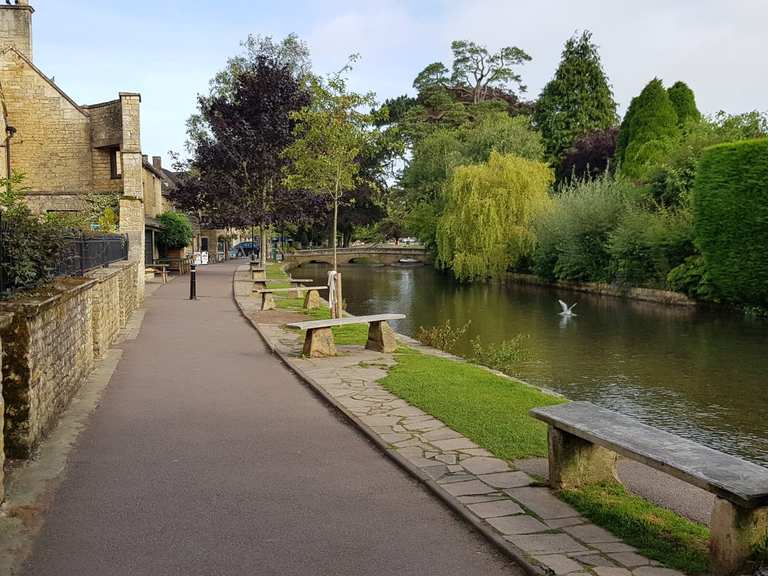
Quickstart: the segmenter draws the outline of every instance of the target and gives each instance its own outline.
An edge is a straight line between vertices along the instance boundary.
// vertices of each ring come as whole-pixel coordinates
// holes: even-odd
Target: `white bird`
[[[570,306],[563,301],[562,300],[558,300],[559,303],[562,309],[561,316],[574,316],[577,314],[573,313],[573,308],[578,304],[576,303]]]

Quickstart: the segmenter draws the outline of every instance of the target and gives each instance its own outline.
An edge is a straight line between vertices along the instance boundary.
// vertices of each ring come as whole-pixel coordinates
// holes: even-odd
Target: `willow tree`
[[[358,160],[366,147],[371,146],[379,134],[373,125],[373,116],[360,110],[372,107],[375,103],[373,94],[359,94],[348,90],[344,74],[351,69],[347,66],[341,71],[325,80],[316,77],[311,80],[311,102],[306,106],[290,115],[295,124],[293,142],[282,154],[289,162],[284,171],[286,185],[290,188],[307,190],[330,199],[333,205],[333,221],[332,238],[334,271],[337,271],[337,259],[339,204],[344,195],[355,188],[359,180],[360,164]],[[302,206],[296,206],[298,212]]]
[[[457,279],[470,281],[487,277],[499,277],[532,251],[535,243],[533,220],[550,202],[548,191],[554,178],[551,169],[544,163],[510,155],[502,155],[493,151],[487,163],[457,167],[445,190],[446,206],[437,226],[438,264],[452,270]]]

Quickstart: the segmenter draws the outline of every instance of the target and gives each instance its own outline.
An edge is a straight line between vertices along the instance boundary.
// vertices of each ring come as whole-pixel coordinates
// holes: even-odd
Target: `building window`
[[[119,149],[113,149],[109,151],[110,153],[110,170],[112,179],[118,179],[122,178],[122,159],[121,154]]]

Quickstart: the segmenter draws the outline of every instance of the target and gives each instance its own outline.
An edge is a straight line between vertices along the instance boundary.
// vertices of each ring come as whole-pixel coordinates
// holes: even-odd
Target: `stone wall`
[[[28,458],[41,439],[56,422],[58,415],[68,404],[94,367],[95,361],[114,342],[120,327],[124,325],[137,303],[136,291],[137,263],[119,263],[113,268],[97,271],[86,279],[67,279],[59,284],[55,296],[0,303],[0,311],[14,315],[10,325],[0,331],[5,348],[2,360],[2,393],[5,403],[5,452],[9,457]]]
[[[5,461],[3,437],[1,433],[0,436],[0,502],[4,501],[4,465]],[[9,326],[13,316],[6,314],[0,314],[0,333]],[[2,394],[0,394],[0,429],[3,429],[4,417],[4,404]],[[2,392],[2,362],[0,362],[0,392]],[[2,338],[0,335],[0,358],[2,358]]]
[[[32,42],[32,15],[34,11],[28,4],[28,0],[21,0],[19,4],[3,5],[0,9],[0,36],[3,46],[10,46],[15,48],[21,52],[27,59],[32,60],[33,49]]]

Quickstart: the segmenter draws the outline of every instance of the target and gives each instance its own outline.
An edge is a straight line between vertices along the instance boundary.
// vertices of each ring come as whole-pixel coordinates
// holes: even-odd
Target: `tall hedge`
[[[693,201],[697,242],[702,253],[713,284],[726,300],[736,303],[764,305],[768,304],[768,138],[719,145],[706,149],[701,159],[694,187]]]

